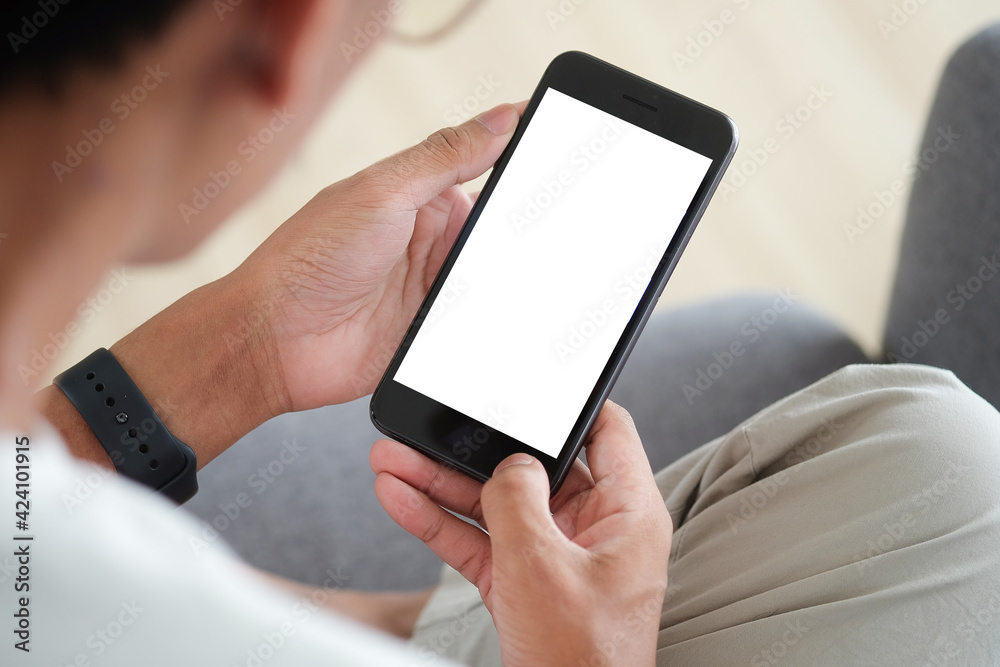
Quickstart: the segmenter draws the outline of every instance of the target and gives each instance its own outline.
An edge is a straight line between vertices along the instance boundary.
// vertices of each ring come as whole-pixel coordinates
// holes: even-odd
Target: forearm
[[[194,291],[132,332],[109,349],[128,373],[170,431],[194,450],[200,468],[256,426],[287,410],[288,403],[279,380],[273,340],[257,301],[255,285],[236,273]],[[41,412],[59,431],[74,455],[112,468],[110,459],[62,391],[51,385],[39,393]]]

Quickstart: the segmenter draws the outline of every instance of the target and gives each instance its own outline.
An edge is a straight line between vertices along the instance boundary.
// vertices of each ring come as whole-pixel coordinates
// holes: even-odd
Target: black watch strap
[[[55,378],[54,382],[66,395],[86,421],[120,473],[163,494],[180,504],[194,496],[198,489],[196,476],[197,464],[193,450],[170,433],[135,384],[112,354],[104,347]]]

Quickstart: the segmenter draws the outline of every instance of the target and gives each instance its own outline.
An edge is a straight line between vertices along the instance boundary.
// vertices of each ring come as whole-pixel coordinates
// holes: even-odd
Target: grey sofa
[[[932,146],[940,128],[953,128],[961,137],[914,183],[885,332],[882,358],[870,360],[836,325],[802,303],[785,304],[779,294],[748,294],[658,314],[650,321],[611,397],[632,412],[654,470],[732,428],[757,410],[851,363],[907,361],[947,368],[995,406],[1000,406],[1000,264],[1000,122],[1000,25],[977,34],[952,57],[943,76],[920,149]],[[435,584],[441,562],[418,541],[402,531],[383,513],[374,496],[367,450],[379,434],[370,426],[366,400],[281,417],[255,430],[201,471],[201,490],[186,509],[214,525],[223,539],[252,564],[306,583],[369,590],[410,589]],[[736,340],[745,343],[745,354],[731,359],[725,353]],[[774,322],[754,338],[754,317]],[[233,502],[238,494],[246,493],[250,504],[241,508]]]

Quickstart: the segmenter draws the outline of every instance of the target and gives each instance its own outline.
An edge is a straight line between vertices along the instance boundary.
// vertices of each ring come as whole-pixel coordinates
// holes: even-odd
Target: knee
[[[900,419],[913,437],[913,443],[924,456],[972,456],[982,461],[996,460],[1000,449],[1000,415],[994,407],[960,381],[951,371],[929,366],[904,364],[891,367],[886,386],[904,393],[904,400],[899,403]]]
[[[967,387],[950,372],[932,367],[902,364],[889,366],[853,367],[845,370],[846,374],[867,375],[873,373],[879,378],[873,387],[870,377],[862,381],[859,397],[869,402],[865,412],[867,427],[861,427],[856,442],[871,445],[870,460],[884,471],[887,485],[897,486],[909,493],[917,511],[946,510],[958,520],[972,519],[1000,509],[1000,486],[996,482],[1000,467],[1000,415],[994,407]]]
[[[801,465],[841,470],[856,486],[865,483],[883,489],[878,495],[920,493],[928,486],[943,489],[936,481],[942,477],[950,490],[959,485],[965,492],[948,495],[958,497],[970,494],[983,502],[994,502],[1000,507],[1000,490],[994,478],[1000,468],[1000,412],[963,384],[951,372],[932,367],[906,364],[848,366],[778,405],[749,424],[750,439],[769,444],[754,451],[754,461],[760,473],[771,473]],[[775,438],[784,444],[772,447]]]

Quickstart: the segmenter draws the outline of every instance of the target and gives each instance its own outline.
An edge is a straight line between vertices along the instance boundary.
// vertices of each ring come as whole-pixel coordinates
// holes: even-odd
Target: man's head
[[[31,160],[17,168],[30,171],[38,185],[24,194],[44,200],[53,187],[82,201],[96,193],[108,200],[129,203],[120,233],[120,259],[155,260],[176,257],[192,247],[268,181],[286,160],[359,57],[345,58],[340,45],[352,42],[354,28],[373,20],[372,12],[384,17],[387,0],[67,0],[15,0],[0,9],[5,44],[0,79],[0,119],[35,143]]]

